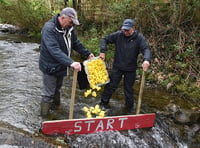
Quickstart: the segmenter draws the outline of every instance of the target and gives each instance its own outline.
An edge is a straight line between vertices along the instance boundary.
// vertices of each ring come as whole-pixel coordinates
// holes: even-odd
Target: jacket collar
[[[128,41],[133,40],[138,36],[138,30],[134,30],[134,33],[130,36],[128,36],[128,37],[124,35],[123,31],[122,30],[123,35]]]
[[[59,30],[63,30],[58,20],[58,18],[60,15],[61,14],[57,14],[53,19],[54,22],[57,29]]]

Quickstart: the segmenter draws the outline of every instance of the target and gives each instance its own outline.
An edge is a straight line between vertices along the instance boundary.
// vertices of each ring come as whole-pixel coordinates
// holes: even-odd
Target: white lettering
[[[87,131],[90,131],[90,124],[96,122],[92,120],[93,121],[85,121],[85,123],[88,123],[88,127]]]
[[[114,123],[114,119],[108,119],[107,124],[107,129],[111,128],[112,129],[114,128],[112,127],[114,126],[110,125]]]
[[[129,118],[119,118],[120,121],[121,119],[121,123],[120,128],[123,128],[124,120],[127,120]]]
[[[102,128],[100,129],[103,130],[103,121],[101,119],[96,129],[97,132],[98,128]]]
[[[139,123],[135,123],[135,127],[136,129],[140,127],[140,124]]]
[[[78,128],[77,130],[75,129],[74,132],[79,132],[83,129],[81,128],[83,127],[76,125],[83,122],[81,121],[77,121],[79,122],[75,122],[75,128]]]

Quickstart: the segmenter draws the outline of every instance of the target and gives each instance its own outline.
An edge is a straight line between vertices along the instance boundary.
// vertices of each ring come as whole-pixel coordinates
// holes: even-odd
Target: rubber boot
[[[128,107],[126,106],[127,115],[132,115],[136,114],[135,110],[135,106],[136,106],[134,103],[133,107],[131,106]]]
[[[134,113],[133,108],[127,108],[127,115],[134,115]]]
[[[52,103],[46,102],[41,102],[41,116],[47,116],[48,115],[51,104]]]
[[[53,98],[53,104],[57,106],[61,105],[60,104],[60,93],[59,92],[55,94]]]
[[[101,110],[106,110],[108,107],[105,103],[101,102],[99,103]]]

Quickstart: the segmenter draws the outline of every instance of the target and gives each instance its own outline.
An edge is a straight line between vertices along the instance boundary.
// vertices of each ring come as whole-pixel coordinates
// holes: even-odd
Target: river
[[[12,34],[0,32],[0,94],[0,122],[6,123],[27,132],[31,134],[41,133],[41,123],[45,120],[51,120],[49,119],[45,119],[40,116],[40,98],[42,81],[41,83],[41,73],[38,68],[39,48],[39,44],[33,40],[21,35]],[[161,91],[157,89],[152,89],[146,81],[141,108],[141,113],[156,113],[156,117],[154,125],[152,128],[129,130],[125,131],[112,131],[81,135],[64,136],[67,146],[77,148],[147,148],[174,148],[200,147],[200,143],[198,143],[199,131],[199,123],[185,124],[176,123],[173,118],[173,109],[179,108],[191,109],[189,108],[200,107],[190,103],[176,96],[172,96],[164,91]],[[52,119],[68,119],[73,73],[70,69],[70,75],[66,78],[62,89],[61,104],[60,108]],[[81,110],[85,106],[93,106],[98,103],[100,99],[99,95],[95,98],[93,97],[85,99],[83,94],[85,90],[81,90],[77,87],[76,92],[74,110],[74,118],[85,118],[85,113]],[[112,110],[109,114],[109,116],[123,115],[123,89],[121,85],[111,99],[110,105]],[[139,88],[139,81],[137,81],[134,88],[136,101],[138,96]],[[0,143],[0,147],[4,147],[4,143]],[[15,147],[20,147],[19,145],[15,145]],[[193,129],[196,126],[197,130]]]

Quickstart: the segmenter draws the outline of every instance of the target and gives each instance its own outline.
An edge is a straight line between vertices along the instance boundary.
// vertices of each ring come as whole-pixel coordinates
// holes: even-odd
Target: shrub
[[[42,27],[45,21],[52,17],[52,13],[46,2],[47,1],[35,0],[15,0],[17,1],[12,0],[8,0],[7,3],[1,4],[0,9],[3,11],[0,14],[1,21],[4,23],[8,23],[19,26],[20,28],[25,29],[30,33],[28,34],[32,34],[34,35],[40,33]]]

